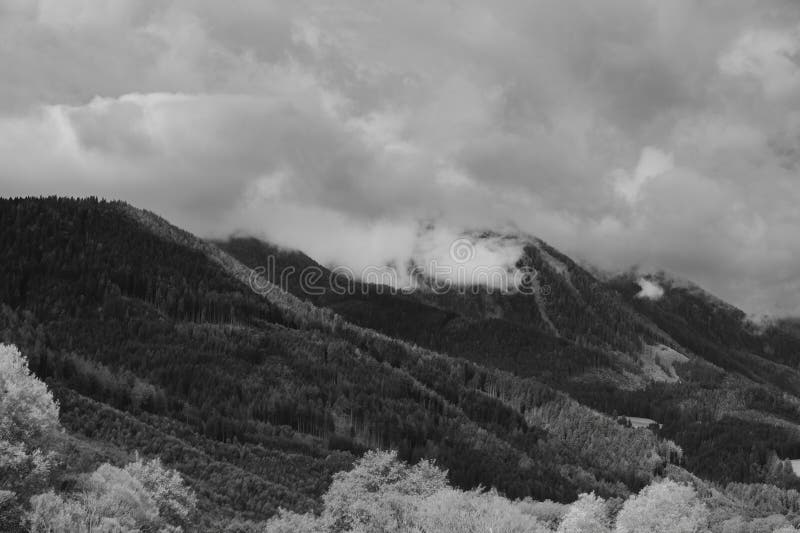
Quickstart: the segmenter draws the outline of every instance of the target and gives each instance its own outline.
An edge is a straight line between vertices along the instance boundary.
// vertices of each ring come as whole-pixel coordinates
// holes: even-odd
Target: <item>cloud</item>
[[[800,27],[786,29],[754,29],[745,32],[735,41],[730,49],[719,59],[719,67],[724,74],[752,79],[759,83],[768,97],[779,97],[795,91],[800,87]]]
[[[642,288],[636,295],[637,298],[642,298],[652,300],[659,300],[664,294],[664,289],[656,283],[645,278],[639,278],[636,283]]]
[[[306,250],[325,262],[359,265],[408,262],[417,254],[419,221],[435,221],[449,239],[468,227],[517,227],[604,268],[624,269],[636,263],[672,270],[753,313],[798,313],[798,258],[800,131],[797,61],[800,5],[792,2],[666,2],[569,0],[416,3],[351,0],[328,4],[273,0],[248,0],[232,5],[211,0],[111,0],[100,6],[81,0],[0,0],[0,158],[0,194],[91,194],[124,199],[157,212],[199,234],[221,236],[238,229]],[[506,263],[509,258],[489,254],[482,260]]]
[[[630,203],[634,203],[638,199],[640,191],[649,180],[656,178],[668,172],[674,168],[673,158],[671,154],[667,154],[653,147],[645,147],[642,151],[639,161],[634,171],[630,174],[624,170],[619,170],[615,172],[615,189],[617,193]]]

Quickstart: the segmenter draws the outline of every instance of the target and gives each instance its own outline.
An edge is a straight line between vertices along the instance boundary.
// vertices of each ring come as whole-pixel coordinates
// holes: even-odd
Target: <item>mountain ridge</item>
[[[436,457],[449,468],[452,480],[461,486],[492,485],[512,496],[536,495],[571,500],[581,487],[607,494],[625,494],[647,482],[669,457],[650,452],[664,445],[649,432],[625,428],[532,379],[523,380],[428,351],[337,319],[336,315],[274,289],[266,299],[251,290],[247,269],[224,253],[163,221],[121,204],[48,198],[0,201],[4,248],[1,337],[28,352],[30,368],[49,383],[62,403],[62,422],[71,433],[98,442],[159,455],[196,485],[206,521],[212,516],[267,517],[280,503],[300,511],[317,498],[330,475],[366,447],[394,446],[407,458]],[[288,493],[271,491],[255,477],[248,482],[267,498],[262,504],[248,499],[246,487],[225,480],[237,474],[232,461],[255,468],[264,447],[302,459],[267,463],[282,476],[305,481]],[[615,454],[596,446],[590,452],[578,442],[586,437],[572,421],[589,419],[609,437],[626,444],[634,468],[614,466]],[[170,435],[184,435],[204,452],[198,455]],[[572,435],[567,440],[557,439],[544,425]],[[559,416],[566,408],[574,414],[570,419]],[[218,482],[208,475],[219,470]]]
[[[265,253],[276,253],[280,262],[306,264],[309,258],[249,240],[215,245],[177,228],[158,216],[121,203],[45,198],[0,200],[0,242],[4,255],[0,288],[0,341],[17,343],[29,357],[30,368],[51,386],[62,403],[62,423],[76,439],[93,443],[74,450],[75,464],[95,464],[108,447],[108,460],[119,460],[120,450],[157,454],[186,477],[198,492],[204,528],[223,518],[264,519],[282,506],[303,512],[316,505],[333,472],[343,469],[368,447],[394,447],[405,460],[434,459],[449,469],[451,479],[458,487],[493,486],[508,496],[573,500],[580,490],[624,497],[665,472],[685,468],[713,483],[770,481],[785,489],[797,486],[797,480],[777,471],[769,450],[783,458],[800,455],[800,441],[789,428],[755,422],[744,414],[763,412],[791,424],[800,423],[800,402],[789,392],[782,392],[768,373],[761,384],[694,356],[687,362],[672,362],[678,381],[647,380],[637,352],[615,351],[615,346],[639,348],[632,336],[648,320],[673,327],[670,317],[643,306],[639,323],[625,318],[632,308],[651,304],[628,300],[628,285],[606,287],[553,248],[545,251],[568,268],[572,289],[537,249],[528,250],[528,259],[545,280],[563,289],[545,303],[554,323],[572,338],[557,337],[524,319],[538,316],[537,303],[518,294],[448,294],[434,307],[410,295],[379,293],[374,286],[359,286],[353,295],[307,295],[308,301],[280,289],[256,269]],[[701,438],[706,426],[740,444],[718,446],[716,457],[708,455]],[[653,430],[629,428],[619,415],[649,417],[664,426]],[[234,483],[243,468],[260,474]],[[774,358],[785,357],[793,345],[790,339]],[[755,457],[741,456],[742,448],[759,450]],[[487,317],[489,307],[497,306],[503,315]]]
[[[733,349],[730,342],[722,347],[701,335],[702,343],[696,342],[688,348],[674,340],[671,336],[686,333],[683,322],[673,322],[647,309],[658,304],[636,298],[640,288],[633,279],[617,277],[604,282],[593,280],[616,294],[610,301],[623,300],[626,304],[627,312],[641,313],[645,318],[641,321],[655,330],[653,341],[670,339],[665,343],[645,343],[641,352],[636,352],[637,361],[646,369],[644,379],[639,378],[627,382],[615,371],[609,374],[601,368],[594,371],[589,383],[579,378],[565,385],[557,380],[549,379],[539,366],[537,376],[569,393],[588,405],[596,407],[608,414],[623,412],[657,420],[669,417],[664,411],[685,411],[680,400],[671,393],[658,387],[658,380],[648,379],[658,374],[667,386],[695,389],[687,396],[698,405],[703,404],[702,391],[704,387],[711,387],[718,391],[718,398],[738,398],[732,403],[726,399],[715,412],[713,419],[720,421],[729,416],[752,419],[747,413],[750,406],[760,409],[774,409],[784,400],[775,400],[772,407],[766,407],[760,398],[772,396],[781,399],[788,391],[794,396],[797,390],[797,356],[790,368],[785,365],[791,354],[799,354],[796,342],[787,344],[780,357],[787,359],[784,363],[778,362],[778,357],[763,353],[752,353],[741,347]],[[351,301],[347,303],[328,303],[333,309],[344,310],[349,319],[371,321],[377,313],[359,311],[360,303]],[[514,371],[513,365],[503,364],[503,350],[497,350],[490,359],[472,358],[478,361]],[[706,359],[709,353],[697,352],[694,347],[704,347],[706,342],[715,346],[715,352],[728,354],[721,358]],[[673,296],[690,298],[702,304],[703,295],[680,288]],[[792,425],[798,422],[797,408],[785,406],[780,417],[791,411]],[[416,334],[406,336],[425,347],[434,344]],[[733,308],[709,305],[709,317]],[[667,425],[663,432],[672,436],[684,434],[683,430]],[[470,357],[469,352],[461,349],[463,345],[453,342],[452,351]],[[722,326],[740,325],[740,313],[736,312],[734,321],[722,321]],[[486,318],[496,332],[502,327],[495,318]],[[775,342],[774,333],[758,337],[765,342]],[[661,350],[678,350],[677,354],[669,356],[670,360],[664,361],[665,354]],[[446,342],[436,345],[436,349],[449,353]],[[654,405],[662,400],[671,405],[667,410]],[[736,380],[722,379],[729,372],[735,372]],[[653,395],[647,401],[641,402],[641,394]],[[438,305],[439,309],[453,309],[452,305]],[[631,352],[613,357],[625,359]],[[601,358],[609,356],[609,352],[596,355]],[[431,327],[431,322],[423,322],[424,327]],[[381,325],[372,322],[372,326],[381,329]],[[248,254],[238,250],[243,257]],[[395,321],[402,321],[398,314]],[[561,261],[570,266],[569,261]],[[540,344],[539,349],[547,348]]]

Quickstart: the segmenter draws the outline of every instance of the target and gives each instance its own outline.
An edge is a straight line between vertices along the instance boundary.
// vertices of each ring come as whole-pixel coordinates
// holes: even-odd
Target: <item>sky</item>
[[[800,315],[800,2],[760,0],[475,0],[253,1],[179,0],[0,0],[0,195],[92,195],[129,201],[203,237],[250,234],[303,250],[322,262],[358,266],[402,262],[420,250],[421,227],[437,227],[437,235],[456,236],[463,230],[486,228],[532,233],[570,255],[605,270],[662,269],[691,280],[752,314]]]

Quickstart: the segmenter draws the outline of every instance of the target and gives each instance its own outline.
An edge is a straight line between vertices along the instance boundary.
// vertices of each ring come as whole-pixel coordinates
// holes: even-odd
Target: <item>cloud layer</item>
[[[350,0],[332,3],[254,0],[232,4],[213,1],[0,0],[0,194],[89,194],[121,198],[154,210],[201,235],[221,236],[238,229],[303,249],[321,260],[354,266],[403,260],[416,250],[419,220],[432,220],[448,231],[482,226],[519,228],[606,269],[659,268],[671,270],[753,313],[800,313],[800,177],[800,5],[791,1],[713,0],[709,1],[573,0],[419,2]]]

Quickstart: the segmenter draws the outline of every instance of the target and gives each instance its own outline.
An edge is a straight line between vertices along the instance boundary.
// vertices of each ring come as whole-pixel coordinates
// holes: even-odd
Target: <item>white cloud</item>
[[[636,283],[642,288],[636,295],[637,298],[642,298],[652,300],[659,300],[664,294],[664,289],[658,284],[645,278],[639,278]]]

